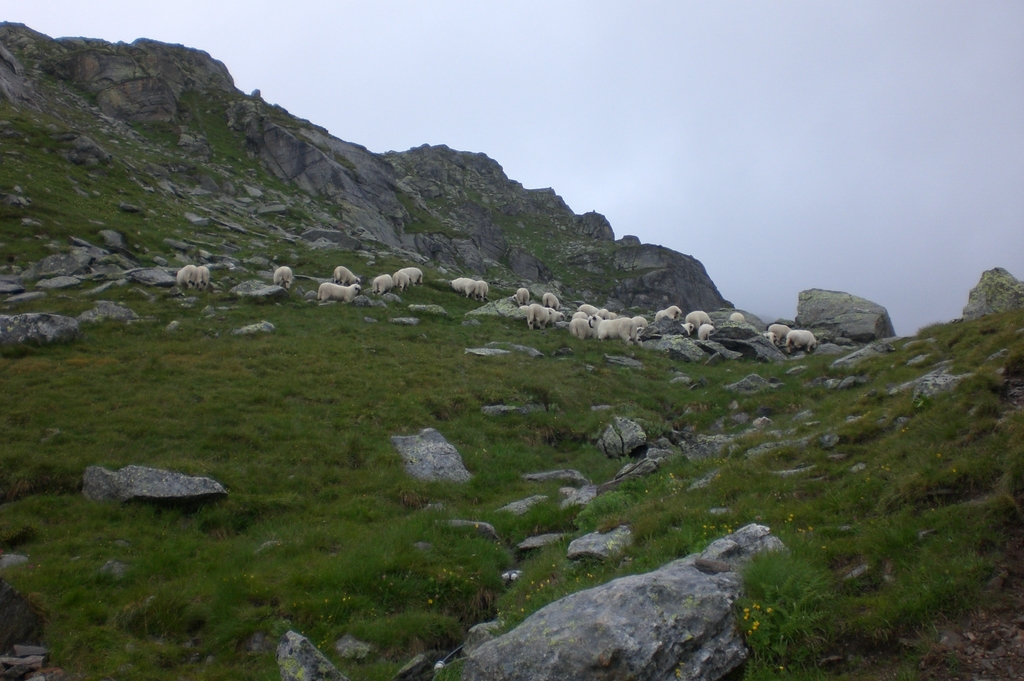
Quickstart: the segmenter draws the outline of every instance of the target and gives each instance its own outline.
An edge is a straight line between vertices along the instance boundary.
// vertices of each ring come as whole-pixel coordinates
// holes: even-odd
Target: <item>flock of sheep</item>
[[[639,342],[639,333],[649,325],[644,316],[627,317],[583,303],[569,320],[569,332],[581,341],[592,337],[600,340],[619,339],[630,345]],[[540,329],[566,319],[557,296],[550,292],[544,293],[540,303],[531,303],[529,289],[519,288],[511,298],[524,314],[529,329]],[[332,280],[321,283],[316,297],[319,302],[335,301],[350,302],[362,292],[360,279],[345,266],[339,265],[334,270]],[[716,330],[709,315],[703,311],[692,311],[684,316],[680,307],[674,305],[655,313],[655,323],[666,317],[675,320],[684,319],[680,326],[689,335],[696,335],[699,340],[708,340]],[[819,343],[811,331],[796,329],[778,323],[770,325],[764,335],[772,344],[784,346],[789,353],[794,349],[814,350]],[[373,278],[371,292],[380,296],[394,289],[405,292],[410,286],[424,283],[423,271],[416,267],[405,267],[392,274],[383,274]],[[204,266],[185,265],[177,274],[178,287],[204,289],[210,285],[210,270]],[[489,287],[488,282],[461,277],[450,281],[451,289],[467,297],[483,302],[488,301]],[[273,273],[273,284],[289,289],[295,279],[290,266],[280,266]],[[729,321],[741,323],[746,322],[742,313],[733,312]]]

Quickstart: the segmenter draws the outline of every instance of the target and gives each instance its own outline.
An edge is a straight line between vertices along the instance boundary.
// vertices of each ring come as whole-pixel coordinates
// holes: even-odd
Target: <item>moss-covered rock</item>
[[[976,319],[984,315],[999,312],[1004,312],[1024,307],[1024,282],[1019,281],[1003,268],[995,268],[984,272],[977,286],[969,292],[968,303],[963,310],[963,318],[968,321]]]

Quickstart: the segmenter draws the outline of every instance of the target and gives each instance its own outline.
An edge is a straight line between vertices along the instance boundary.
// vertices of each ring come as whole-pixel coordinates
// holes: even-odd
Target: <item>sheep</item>
[[[328,282],[324,282],[319,287],[317,294],[317,300],[321,302],[336,300],[346,303],[351,302],[358,296],[361,291],[361,286],[357,283],[350,286],[344,286]]]
[[[581,317],[574,316],[570,322],[569,329],[571,334],[578,339],[584,340],[592,336],[592,330],[589,321],[590,317],[578,311],[575,315],[584,315]]]
[[[776,335],[776,343],[780,344],[784,342],[791,329],[789,326],[777,323],[769,325],[768,330]]]
[[[465,286],[465,293],[466,297],[471,297],[479,301],[484,302],[488,300],[489,286],[486,281],[472,281]]]
[[[774,332],[770,331],[767,331],[762,334],[772,345],[776,345],[778,342],[778,338]]]
[[[648,327],[648,321],[642,316],[635,316],[631,318],[634,323],[638,326],[638,330],[644,329]]]
[[[286,289],[290,289],[294,279],[293,273],[290,267],[286,266],[281,266],[276,269],[273,276],[273,283]]]
[[[715,327],[709,323],[705,323],[700,326],[698,330],[698,336],[699,340],[705,341],[709,340],[711,334],[715,331]]]
[[[519,304],[520,306],[529,304],[530,298],[530,291],[525,288],[518,288],[516,292],[513,297],[513,300]]]
[[[741,323],[745,323],[745,318],[743,314],[739,312],[735,312],[730,315],[729,320],[733,322]]]
[[[195,268],[195,273],[193,277],[193,281],[197,289],[204,290],[208,288],[210,284],[210,271],[208,267],[204,265],[200,265]]]
[[[453,280],[450,283],[451,288],[456,292],[465,294],[465,290],[467,285],[473,282],[473,280],[465,277],[461,277]]]
[[[685,330],[688,336],[692,336],[694,334],[695,328],[694,324],[687,322],[680,325],[683,330]]]
[[[399,270],[392,276],[394,287],[403,293],[411,284],[411,280],[408,274],[404,270]]]
[[[817,347],[818,342],[813,333],[807,330],[791,330],[786,337],[786,346],[787,352],[792,352],[793,347],[800,348],[805,348],[808,352],[812,352]]]
[[[611,338],[618,338],[624,341],[628,345],[634,344],[637,340],[637,336],[638,328],[631,318],[624,317],[613,319],[605,319],[595,316],[591,318],[591,327],[594,331],[598,340],[605,340]]]
[[[545,328],[548,323],[553,323],[564,319],[563,313],[546,308],[539,304],[533,303],[525,307],[526,317],[528,328],[533,329]]]
[[[667,317],[674,320],[678,319],[683,316],[682,310],[677,306],[673,305],[663,310],[658,311],[655,316],[655,322],[659,321],[663,318]]]
[[[371,292],[376,295],[381,295],[390,291],[394,285],[394,281],[390,274],[383,274],[378,276],[373,280]]]
[[[192,287],[195,280],[196,272],[197,268],[193,265],[187,264],[179,270],[176,276],[177,285],[181,288],[186,289]]]
[[[685,316],[685,322],[693,324],[699,331],[700,326],[707,324],[711,324],[711,320],[708,314],[703,311],[693,311]]]
[[[599,310],[595,306],[587,304],[583,304],[578,307],[578,311],[584,312],[589,316],[596,315]]]
[[[424,276],[422,270],[416,267],[405,267],[398,271],[407,275],[410,281],[410,285],[423,285]]]
[[[572,315],[571,320],[582,319],[589,319],[590,315],[583,311],[577,311]]]
[[[545,307],[556,310],[560,309],[560,303],[558,299],[554,294],[549,292],[545,292],[542,297],[542,305]]]
[[[613,320],[618,318],[617,314],[606,309],[603,308],[594,313],[599,317],[605,320]]]
[[[334,269],[333,278],[334,283],[348,286],[359,282],[359,278],[355,275],[346,267],[341,264]]]

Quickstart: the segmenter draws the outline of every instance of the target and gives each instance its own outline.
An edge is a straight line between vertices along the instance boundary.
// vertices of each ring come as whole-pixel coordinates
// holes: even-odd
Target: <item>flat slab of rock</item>
[[[176,277],[176,273],[162,268],[141,268],[124,272],[124,276],[130,281],[144,285],[165,288],[170,288],[177,284]]]
[[[0,276],[0,294],[18,294],[24,292],[24,287],[20,277],[12,277],[4,275],[5,276]]]
[[[598,495],[598,485],[589,484],[574,490],[560,505],[561,510],[575,506],[585,506],[591,502]]]
[[[50,290],[57,290],[75,287],[81,285],[82,281],[80,278],[73,276],[60,276],[36,281],[35,287],[39,289]]]
[[[970,377],[971,373],[956,375],[949,373],[949,366],[943,366],[919,378],[899,386],[890,392],[894,393],[913,388],[913,398],[925,397],[932,398],[942,393],[952,391],[964,379]]]
[[[398,325],[415,326],[419,324],[420,320],[415,317],[398,317],[394,318],[389,318],[390,323]]]
[[[260,322],[231,330],[231,335],[249,335],[261,333],[272,333],[276,330],[273,324],[265,320]]]
[[[530,537],[519,543],[516,547],[521,551],[526,551],[538,549],[559,542],[565,537],[565,533],[551,533]]]
[[[115,472],[98,466],[88,466],[83,476],[83,495],[94,501],[114,500],[123,502],[132,501],[193,504],[211,501],[228,495],[225,488],[218,482],[208,477],[189,476],[181,473],[136,465],[129,465]]]
[[[707,353],[698,345],[696,341],[684,335],[670,335],[655,339],[643,341],[643,348],[662,351],[667,353],[674,359],[691,362],[703,362],[707,357]]]
[[[535,473],[522,474],[522,480],[537,482],[544,482],[554,480],[562,481],[577,485],[587,485],[591,482],[578,471],[570,469],[557,470]]]
[[[548,499],[547,495],[535,495],[525,499],[512,502],[498,509],[500,511],[508,512],[518,516],[527,513],[531,507]]]
[[[29,602],[25,599],[12,587],[4,581],[0,579],[0,652],[7,652],[13,645],[39,642],[43,629],[43,623],[33,610]]]
[[[43,291],[33,291],[10,296],[3,302],[6,304],[11,305],[31,302],[45,298],[48,295]]]
[[[697,461],[721,456],[732,442],[734,437],[727,435],[705,435],[695,434],[682,440],[678,444],[683,455],[690,461]]]
[[[480,521],[476,521],[456,519],[447,520],[447,524],[452,527],[463,528],[471,528],[481,536],[492,541],[497,542],[501,540],[493,525]]]
[[[44,344],[63,342],[69,342],[76,339],[79,335],[79,322],[73,318],[60,315],[45,313],[29,313],[20,315],[0,315],[0,345],[25,343]]]
[[[416,313],[433,314],[443,316],[450,316],[448,312],[442,306],[438,305],[410,304],[407,308],[412,312]]]
[[[467,655],[462,681],[510,681],[580,679],[634,679],[638,681],[659,681],[678,678],[703,681],[717,681],[741,665],[749,653],[734,617],[733,604],[743,589],[740,576],[734,571],[758,552],[780,549],[782,543],[768,533],[768,528],[754,524],[713,543],[703,554],[693,554],[649,573],[619,578],[597,587],[572,594],[538,610],[511,631],[479,646]]]
[[[606,560],[619,554],[633,542],[632,533],[628,526],[621,526],[604,534],[597,532],[586,535],[571,542],[568,548],[567,556],[570,560],[587,559]]]
[[[728,391],[746,395],[750,395],[755,394],[769,390],[782,383],[776,379],[775,383],[755,374],[750,374],[739,381],[735,383],[724,385],[722,388]]]
[[[847,368],[855,366],[863,361],[890,353],[895,351],[895,348],[891,342],[885,340],[872,343],[862,348],[836,360],[831,364],[831,368]]]
[[[334,647],[335,651],[340,658],[346,659],[365,660],[373,651],[373,646],[366,642],[357,639],[350,634],[347,634],[335,642]]]
[[[287,290],[280,286],[274,285],[269,285],[265,282],[260,280],[248,280],[237,285],[229,290],[229,294],[239,297],[264,300],[283,299],[288,298],[289,294]]]
[[[496,348],[465,348],[465,354],[470,354],[478,356],[489,357],[506,355],[510,355],[512,351]]]
[[[348,681],[347,677],[337,670],[323,654],[305,637],[293,631],[288,631],[283,635],[276,652],[276,658],[280,672],[282,681]]]
[[[630,368],[638,369],[642,369],[645,367],[641,361],[629,357],[612,355],[605,355],[605,359],[608,364]]]
[[[491,348],[504,348],[516,352],[522,353],[534,358],[541,358],[545,356],[543,353],[536,349],[531,347],[507,342],[489,342],[486,347]]]
[[[518,304],[506,298],[502,298],[490,302],[474,310],[467,312],[465,316],[494,316],[507,317],[517,319],[525,319],[525,313],[520,311]]]
[[[9,554],[0,555],[0,570],[29,563],[29,557],[17,554]]]
[[[984,272],[978,284],[969,293],[968,303],[963,310],[963,317],[967,322],[988,314],[1010,311],[1024,307],[1024,282],[1019,281],[1003,268],[996,268]]]
[[[79,322],[85,322],[92,323],[110,320],[125,322],[138,320],[139,316],[133,310],[110,301],[97,301],[96,306],[92,309],[81,313],[77,318]]]
[[[392,436],[391,441],[405,463],[406,472],[417,479],[426,480],[443,480],[455,482],[467,482],[471,477],[457,449],[452,445],[435,429],[427,428],[412,436]]]
[[[486,415],[493,416],[501,416],[513,414],[527,415],[531,413],[545,411],[543,405],[529,404],[524,406],[502,405],[487,405],[481,408],[481,412]]]

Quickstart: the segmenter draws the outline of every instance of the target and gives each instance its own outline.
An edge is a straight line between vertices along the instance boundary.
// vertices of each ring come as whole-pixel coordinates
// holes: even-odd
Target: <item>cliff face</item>
[[[456,151],[444,146],[425,146],[380,155],[331,135],[324,129],[236,89],[226,66],[203,51],[146,40],[115,44],[81,38],[54,40],[18,24],[0,24],[0,98],[14,106],[40,109],[68,124],[81,139],[110,138],[116,148],[101,144],[114,159],[172,185],[194,182],[230,196],[242,171],[232,159],[243,155],[296,193],[280,201],[307,204],[301,213],[310,218],[297,234],[314,234],[336,245],[407,251],[445,266],[511,285],[531,282],[551,287],[564,294],[614,306],[653,308],[670,304],[715,309],[726,305],[701,264],[690,256],[628,240],[617,242],[609,221],[597,213],[575,214],[552,189],[528,189],[508,178],[499,163],[483,154]],[[149,158],[139,158],[122,141],[164,143],[164,149],[150,148]]]

